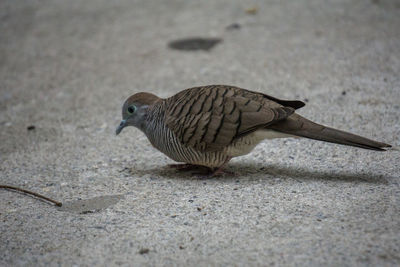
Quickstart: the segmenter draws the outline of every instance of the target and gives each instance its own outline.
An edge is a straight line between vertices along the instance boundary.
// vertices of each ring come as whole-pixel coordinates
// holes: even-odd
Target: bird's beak
[[[126,125],[126,120],[122,120],[120,124],[117,128],[116,131],[116,135],[118,135]]]

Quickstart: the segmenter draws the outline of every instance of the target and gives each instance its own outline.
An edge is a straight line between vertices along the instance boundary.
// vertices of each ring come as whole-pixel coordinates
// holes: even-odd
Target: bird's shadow
[[[132,168],[126,169],[132,176],[136,176],[153,175],[165,177],[172,179],[185,179],[189,180],[206,179],[216,179],[229,182],[244,179],[251,181],[252,180],[259,180],[260,176],[264,179],[282,178],[287,179],[293,179],[299,182],[316,181],[332,181],[352,183],[388,184],[388,177],[371,172],[367,173],[331,171],[323,171],[304,168],[275,165],[267,165],[262,167],[249,163],[233,163],[228,166],[228,171],[234,171],[235,175],[226,175],[218,177],[212,177],[206,178],[193,174],[189,171],[178,171],[167,166],[149,169]]]

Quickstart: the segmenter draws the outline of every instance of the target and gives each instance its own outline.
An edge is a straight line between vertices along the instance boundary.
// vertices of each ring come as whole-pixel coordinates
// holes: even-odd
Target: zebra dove
[[[288,137],[302,137],[368,149],[382,151],[390,145],[372,140],[356,135],[317,124],[295,113],[295,110],[306,105],[301,101],[281,100],[265,94],[227,85],[211,85],[186,89],[169,98],[163,99],[152,94],[143,92],[132,95],[125,102],[122,109],[122,115],[123,119],[116,130],[117,136],[125,126],[134,126],[140,129],[147,137],[153,146],[175,161],[186,163],[173,166],[186,168],[199,165],[208,167],[212,175],[219,175],[224,173],[224,167],[231,158],[248,154],[259,143],[265,139]]]

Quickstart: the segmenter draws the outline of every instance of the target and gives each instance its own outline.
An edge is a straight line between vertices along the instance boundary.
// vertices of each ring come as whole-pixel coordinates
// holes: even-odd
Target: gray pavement
[[[120,109],[126,97],[138,91],[149,91],[165,97],[192,86],[212,84],[229,84],[263,92],[281,98],[305,100],[308,104],[298,112],[315,121],[399,146],[400,126],[400,5],[398,1],[321,1],[317,0],[275,1],[128,1],[2,0],[0,8],[0,183],[23,187],[64,202],[64,207],[58,208],[28,196],[4,190],[0,190],[0,266],[182,265],[355,266],[398,266],[400,261],[400,152],[396,149],[386,152],[377,152],[301,139],[274,140],[262,143],[249,155],[234,159],[228,167],[239,174],[235,177],[201,179],[170,170],[164,166],[173,162],[151,147],[144,135],[134,128],[128,128],[118,137],[113,133],[120,119]],[[210,50],[182,51],[169,48],[168,42],[190,37],[217,38],[223,39]]]

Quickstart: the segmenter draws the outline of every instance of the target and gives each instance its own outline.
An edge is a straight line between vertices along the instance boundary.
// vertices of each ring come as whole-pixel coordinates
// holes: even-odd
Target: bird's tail
[[[287,118],[287,119],[268,126],[268,128],[277,131],[288,134],[312,139],[334,143],[358,147],[366,149],[376,150],[381,151],[385,151],[384,147],[385,148],[391,147],[391,145],[385,143],[379,142],[360,136],[350,133],[328,127],[318,124],[304,118],[297,114],[293,114]]]

